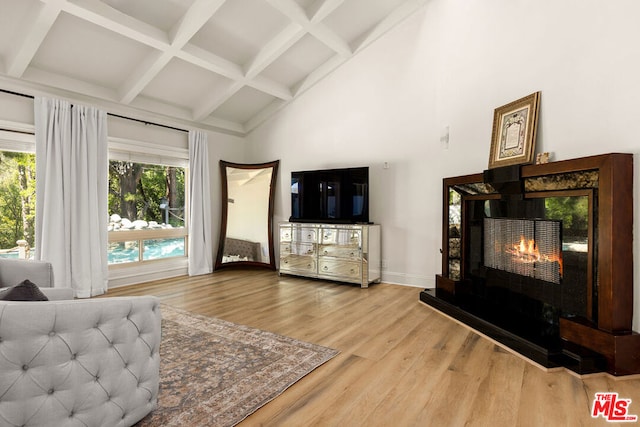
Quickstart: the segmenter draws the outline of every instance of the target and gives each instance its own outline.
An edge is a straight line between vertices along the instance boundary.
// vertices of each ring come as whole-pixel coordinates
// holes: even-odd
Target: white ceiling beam
[[[336,54],[309,74],[292,88],[293,89],[294,97],[296,97],[310,88],[349,59],[343,56]]]
[[[321,42],[338,54],[345,57],[351,56],[353,52],[349,44],[340,37],[334,32],[324,25],[319,23],[309,27],[309,33]]]
[[[245,81],[234,81],[218,94],[206,97],[202,103],[193,110],[193,118],[196,122],[204,119],[210,115],[225,102],[229,99],[245,86]]]
[[[351,55],[352,51],[349,45],[342,39],[317,19],[312,22],[307,15],[307,12],[297,3],[293,0],[268,0],[266,1],[290,19],[295,24],[299,25],[302,29],[310,34],[331,49],[340,55],[347,56]],[[324,2],[316,13],[327,14],[336,9],[341,2],[336,2],[332,0]]]
[[[306,12],[298,3],[293,0],[266,0],[269,4],[292,21],[299,24],[303,25],[303,26],[310,22]]]
[[[399,23],[414,13],[420,8],[426,4],[429,0],[407,0],[401,4],[371,30],[353,44],[354,51],[359,51],[363,49]]]
[[[240,137],[245,135],[244,127],[240,124],[226,120],[211,118],[197,122],[191,119],[191,111],[184,109],[184,114],[177,114],[175,107],[171,113],[146,106],[142,107],[122,104],[105,97],[94,97],[86,94],[60,88],[49,84],[35,82],[30,76],[26,79],[18,79],[0,74],[0,84],[4,89],[33,96],[52,96],[95,106],[103,109],[110,113],[114,113],[145,121],[154,122],[185,129],[200,129],[223,133]],[[156,103],[156,105],[167,106],[162,103]]]
[[[64,11],[70,14],[89,22],[143,44],[160,50],[167,49],[169,45],[169,37],[165,32],[153,26],[143,22],[121,12],[98,0],[77,0],[72,3],[68,2],[63,6]]]
[[[315,0],[305,9],[301,7],[298,0],[264,0],[292,21],[286,28],[266,44],[250,62],[241,66],[189,43],[192,38],[228,0],[195,0],[177,24],[167,32],[125,14],[99,0],[40,0],[39,8],[30,19],[28,27],[12,52],[4,58],[8,78],[21,78],[40,83],[50,92],[55,93],[54,86],[81,99],[80,92],[109,102],[126,104],[138,111],[157,111],[166,117],[173,116],[190,123],[203,123],[236,134],[242,134],[253,129],[296,97],[307,90],[346,61],[424,5],[429,0],[406,0],[374,28],[350,45],[322,22],[342,6],[346,0]],[[75,80],[34,68],[29,65],[62,11],[154,49],[153,54],[146,55],[118,90],[101,87],[86,83],[79,86]],[[182,107],[179,112],[168,108],[159,110],[150,104],[157,101],[140,95],[144,89],[166,66],[175,57],[229,79],[224,89],[211,94],[202,92],[204,100],[191,109]],[[312,36],[335,52],[334,56],[291,89],[260,74],[307,34]],[[234,123],[211,115],[244,87],[249,87],[276,98],[272,103],[244,124]]]
[[[250,79],[256,76],[265,69],[305,35],[306,31],[299,25],[295,23],[291,23],[282,31],[267,43],[246,67],[246,78]]]
[[[292,87],[292,90],[294,99],[312,87],[364,48],[400,22],[418,10],[418,9],[426,4],[428,0],[407,0],[393,11],[389,16],[376,26],[374,30],[365,35],[356,45],[351,56],[347,57],[339,54],[335,55],[308,75],[301,81]],[[262,110],[244,124],[245,132],[249,133],[281,109],[285,107],[289,102],[281,100],[274,100],[269,106]],[[339,0],[327,0],[323,2],[320,0],[308,10],[317,10],[316,15],[319,13],[321,7],[329,7],[330,4],[336,8],[343,2]],[[324,18],[329,14],[328,9],[326,9]]]
[[[27,21],[32,23],[22,29],[22,34],[19,38],[12,56],[7,62],[7,75],[14,77],[21,77],[33,59],[39,48],[61,12],[65,1],[57,0],[50,1],[43,5],[41,5],[32,18]]]
[[[227,133],[236,135],[237,136],[245,136],[246,134],[243,124],[219,118],[209,116],[198,122],[215,128],[224,129],[228,131]]]
[[[233,80],[242,79],[244,76],[244,71],[240,66],[232,62],[192,44],[188,43],[183,49],[176,54],[177,57],[187,62]]]
[[[289,102],[277,99],[270,104],[259,112],[246,122],[244,126],[247,133],[251,131],[267,120],[269,118],[278,111],[290,103]]]
[[[286,86],[279,83],[263,76],[256,76],[255,78],[245,81],[246,85],[255,89],[273,96],[280,99],[285,100],[290,100],[293,98],[291,90]]]
[[[134,100],[140,93],[157,75],[168,63],[172,59],[173,54],[166,52],[154,52],[146,57],[131,73],[129,77],[119,89],[119,101],[124,104],[128,104]]]
[[[249,80],[245,79],[242,68],[236,64],[191,44],[187,44],[176,56],[190,63],[236,81],[243,80],[246,85],[263,92],[284,100],[292,100],[292,93],[288,87],[272,80],[261,76],[257,76],[253,79]]]
[[[206,23],[218,10],[227,0],[196,0],[189,8],[180,20],[172,29],[170,33],[173,46],[178,46],[181,48],[188,43],[191,39]]]
[[[162,52],[159,56],[155,54],[148,57],[138,68],[137,73],[132,74],[131,76],[120,89],[121,97],[121,102],[127,104],[133,101],[144,89],[181,50],[193,36],[213,15],[226,0],[197,0],[190,7],[180,20],[174,27],[171,32],[172,38],[170,47],[164,48]]]
[[[317,0],[311,5],[307,8],[307,12],[311,18],[311,22],[314,23],[320,22],[322,21],[339,7],[343,4],[345,0]]]
[[[62,89],[71,92],[80,93],[89,96],[108,100],[117,101],[117,94],[115,90],[67,76],[49,71],[43,70],[34,66],[30,66],[21,77],[27,80],[45,85]]]

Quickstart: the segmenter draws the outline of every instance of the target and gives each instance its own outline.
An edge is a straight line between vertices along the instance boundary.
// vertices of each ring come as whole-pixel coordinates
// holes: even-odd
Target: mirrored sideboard
[[[284,222],[279,224],[279,250],[280,254],[279,273],[359,284],[362,288],[366,288],[370,284],[381,280],[380,224],[346,224],[300,223]]]

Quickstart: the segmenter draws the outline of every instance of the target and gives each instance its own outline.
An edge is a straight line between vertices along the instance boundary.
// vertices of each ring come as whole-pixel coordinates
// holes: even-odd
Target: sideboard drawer
[[[319,256],[327,256],[341,258],[348,260],[360,260],[362,256],[361,250],[356,246],[342,246],[326,245],[322,245],[319,249]]]
[[[287,255],[291,254],[291,250],[292,246],[291,242],[290,242],[285,241],[280,243],[279,249],[281,257],[287,256]]]
[[[318,239],[318,228],[303,227],[293,229],[293,241],[317,243]]]
[[[307,256],[293,255],[288,255],[280,258],[280,271],[291,271],[309,273],[316,273],[317,270],[316,265],[317,267],[316,261],[314,257]]]
[[[360,246],[362,241],[362,234],[361,230],[338,228],[321,228],[321,243],[326,244],[351,245]]]
[[[318,272],[320,275],[337,276],[347,279],[354,279],[359,280],[362,274],[361,263],[330,259],[324,258],[319,259],[319,265]]]
[[[316,245],[312,243],[305,243],[293,242],[288,245],[288,253],[295,255],[315,256],[317,252],[316,249]]]
[[[292,228],[289,226],[281,226],[280,229],[280,242],[291,242],[292,238]]]

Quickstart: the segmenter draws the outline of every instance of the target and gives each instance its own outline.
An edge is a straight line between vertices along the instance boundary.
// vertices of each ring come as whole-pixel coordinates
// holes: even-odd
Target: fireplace
[[[632,217],[632,155],[610,154],[541,165],[518,166],[489,170],[484,173],[444,179],[443,192],[443,274],[436,276],[436,288],[421,291],[421,300],[549,368],[563,366],[579,373],[606,371],[616,375],[640,373],[640,335],[632,331],[633,301]]]
[[[494,218],[484,218],[483,225],[483,262],[485,267],[503,271],[560,285],[562,277],[562,222],[557,220]]]

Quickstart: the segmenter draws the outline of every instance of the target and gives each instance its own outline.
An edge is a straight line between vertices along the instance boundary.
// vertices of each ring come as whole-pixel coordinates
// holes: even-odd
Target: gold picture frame
[[[495,109],[494,114],[492,137],[489,164],[489,169],[505,166],[521,164],[530,164],[534,161],[535,140],[538,118],[540,92],[536,92]]]

